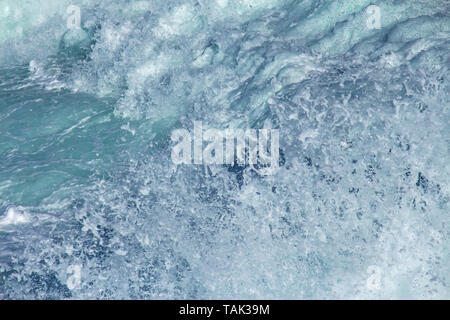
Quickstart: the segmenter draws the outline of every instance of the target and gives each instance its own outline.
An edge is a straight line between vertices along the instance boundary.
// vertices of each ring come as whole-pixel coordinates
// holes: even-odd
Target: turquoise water
[[[449,194],[450,170],[450,3],[446,1],[289,0],[133,1],[0,1],[0,298],[63,299],[294,298],[389,298],[450,298]],[[189,165],[177,166],[171,162],[171,132],[179,127],[192,130],[194,121],[201,121],[210,128],[277,128],[280,133],[281,169],[273,175],[263,177],[247,167]],[[68,29],[69,5],[80,7],[81,29]],[[370,28],[368,6],[376,4],[380,11],[380,28]]]

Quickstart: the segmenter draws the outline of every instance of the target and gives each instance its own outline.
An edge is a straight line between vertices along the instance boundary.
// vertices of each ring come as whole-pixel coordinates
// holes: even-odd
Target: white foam
[[[25,212],[21,212],[20,210],[15,207],[10,207],[7,211],[7,212],[6,216],[1,219],[0,220],[0,227],[4,227],[12,225],[24,224],[29,222],[29,218]]]

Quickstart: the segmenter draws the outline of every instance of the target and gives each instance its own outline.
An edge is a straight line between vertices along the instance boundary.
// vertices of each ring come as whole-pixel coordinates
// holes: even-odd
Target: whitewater
[[[0,299],[450,299],[450,0],[113,0],[0,0]],[[273,129],[279,132],[279,170],[267,176],[246,165],[177,165],[171,160],[172,132],[179,129],[193,130],[195,120],[213,129]]]

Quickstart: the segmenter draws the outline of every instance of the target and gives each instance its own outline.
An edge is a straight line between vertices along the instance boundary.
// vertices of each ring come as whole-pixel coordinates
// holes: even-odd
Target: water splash
[[[34,0],[23,8],[11,0],[0,3],[0,24],[0,105],[0,201],[1,223],[27,219],[28,223],[11,224],[0,235],[0,298],[415,298],[448,298],[449,234],[449,104],[450,26],[447,1],[378,1],[382,18],[380,30],[366,27],[368,1],[224,1],[214,1],[79,1],[82,17],[80,34],[66,31],[67,2],[50,3],[40,10]],[[245,167],[174,166],[170,160],[170,131],[177,127],[189,128],[197,119],[216,129],[269,126],[279,129],[283,164],[276,174],[264,177]],[[14,31],[20,20],[29,22],[20,33]]]

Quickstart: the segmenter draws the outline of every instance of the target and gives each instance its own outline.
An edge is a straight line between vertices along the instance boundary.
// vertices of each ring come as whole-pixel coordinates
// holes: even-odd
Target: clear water
[[[78,299],[111,298],[123,299],[236,298],[395,298],[450,298],[450,111],[450,1],[442,0],[425,1],[321,0],[74,1],[0,0],[0,298]],[[243,127],[279,129],[282,166],[276,174],[262,177],[248,168],[220,166],[175,166],[170,160],[170,132],[177,128],[191,129],[196,119],[213,128]],[[67,30],[68,6],[80,6],[82,30]],[[368,28],[367,7],[375,3],[380,9],[381,29]]]

